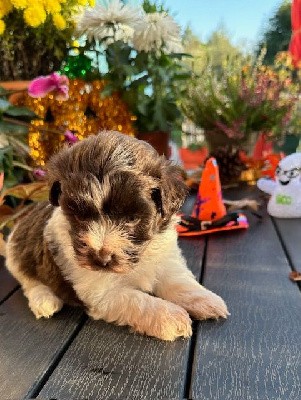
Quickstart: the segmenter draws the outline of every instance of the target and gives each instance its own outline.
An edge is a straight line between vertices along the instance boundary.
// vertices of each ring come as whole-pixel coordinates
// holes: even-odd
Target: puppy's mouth
[[[107,272],[119,274],[123,274],[127,273],[131,270],[129,267],[118,265],[113,265],[109,267],[105,267],[95,264],[88,264],[80,263],[81,267],[82,267],[88,270],[96,272]]]

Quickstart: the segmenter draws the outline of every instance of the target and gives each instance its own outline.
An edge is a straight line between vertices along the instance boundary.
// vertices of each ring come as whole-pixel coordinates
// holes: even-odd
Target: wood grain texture
[[[131,333],[127,328],[114,326],[101,321],[94,321],[90,320],[80,333],[41,392],[38,399],[69,399],[74,398],[79,399],[150,399],[183,398],[186,365],[189,340],[181,340],[171,343],[165,342]]]
[[[190,342],[189,340],[180,339],[173,343],[169,343],[131,333],[128,328],[117,327],[100,321],[89,321],[83,328],[42,390],[39,398],[44,399],[52,398],[61,399],[68,399],[75,395],[76,399],[158,399],[184,398],[184,391]],[[199,276],[203,257],[204,241],[181,239],[180,243],[183,253],[195,275]]]
[[[68,308],[64,309],[54,317],[48,320],[36,320],[28,307],[27,301],[19,290],[0,306],[0,394],[1,399],[16,399],[20,400],[38,384],[61,350],[68,339],[77,327],[82,314],[79,310]]]
[[[191,395],[192,399],[222,400],[296,400],[301,398],[301,364],[300,335],[301,331],[300,294],[297,287],[289,281],[288,276],[290,269],[270,217],[265,215],[262,223],[254,221],[246,232],[236,232],[211,236],[209,242],[205,278],[205,285],[222,296],[227,303],[231,314],[227,321],[207,322],[199,324],[192,380]]]
[[[202,236],[203,237],[183,237],[179,238],[178,242],[184,256],[187,261],[187,264],[189,268],[193,273],[197,280],[199,281],[201,276],[204,251],[205,251],[206,237]],[[191,214],[196,197],[196,192],[195,194],[188,196],[185,201],[182,208],[182,212],[185,214]]]
[[[18,285],[18,282],[13,278],[5,267],[4,265],[4,261],[3,257],[0,257],[0,303],[6,298],[8,294],[12,292]]]
[[[195,237],[187,238],[179,238],[179,243],[182,253],[186,260],[188,268],[191,270],[198,281],[200,280],[202,269],[202,265],[205,248],[206,239],[205,237],[199,238]]]
[[[296,271],[301,271],[301,219],[299,218],[287,219],[273,218],[274,222],[277,227],[278,231],[281,236],[282,241],[290,259],[293,266]]]

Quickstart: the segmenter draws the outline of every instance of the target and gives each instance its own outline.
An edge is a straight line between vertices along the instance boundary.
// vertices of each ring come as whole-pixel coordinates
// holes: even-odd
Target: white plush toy
[[[275,181],[267,178],[262,178],[258,180],[257,185],[261,190],[271,195],[269,200],[267,209],[269,214],[275,217],[286,218],[296,218],[301,217],[301,152],[289,155],[281,160],[278,165],[275,174]]]

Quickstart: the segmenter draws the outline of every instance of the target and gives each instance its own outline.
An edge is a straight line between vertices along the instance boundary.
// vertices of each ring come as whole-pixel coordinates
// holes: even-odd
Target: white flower
[[[109,1],[103,1],[104,5],[97,5],[93,8],[87,8],[77,24],[77,31],[80,35],[85,34],[89,40],[94,39],[99,41],[104,40],[106,44],[109,44],[119,40],[128,43],[132,39],[135,27],[139,19],[141,19],[141,8],[131,6],[130,4],[125,4],[120,0],[115,0]]]
[[[156,51],[162,50],[166,54],[173,52],[178,53],[183,51],[180,35],[180,28],[173,19],[167,13],[163,12],[160,13],[156,12],[154,13],[149,13],[145,14],[143,20],[142,18],[136,27],[133,39],[133,43],[136,50],[148,52],[153,50]]]

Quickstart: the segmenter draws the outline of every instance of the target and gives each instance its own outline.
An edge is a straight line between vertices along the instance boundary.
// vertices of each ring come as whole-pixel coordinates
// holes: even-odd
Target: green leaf
[[[192,74],[190,73],[192,72],[188,73],[175,74],[174,77],[175,80],[185,80],[190,79]]]
[[[107,84],[102,91],[101,94],[100,94],[102,98],[104,98],[112,95],[112,93],[114,90],[114,89],[113,85]]]
[[[149,102],[139,102],[138,100],[137,109],[142,115],[147,116],[149,109]]]
[[[27,134],[28,132],[28,128],[27,126],[19,125],[3,121],[0,121],[0,133],[9,134]]]
[[[29,146],[21,140],[16,137],[10,136],[7,137],[7,138],[12,147],[20,154],[24,153],[25,157],[26,156],[29,154],[30,150]]]
[[[25,107],[21,107],[11,106],[7,109],[6,109],[4,113],[7,115],[14,117],[26,117],[30,119],[35,118],[37,118],[37,116],[34,112],[29,109]]]
[[[7,96],[8,95],[8,91],[4,88],[0,86],[0,96]]]
[[[28,165],[17,161],[13,161],[13,163],[12,163],[14,167],[18,167],[24,169],[24,170],[33,171],[33,168],[29,166]]]
[[[193,58],[193,55],[188,53],[171,53],[170,52],[169,57],[176,59],[182,59],[184,57]]]

